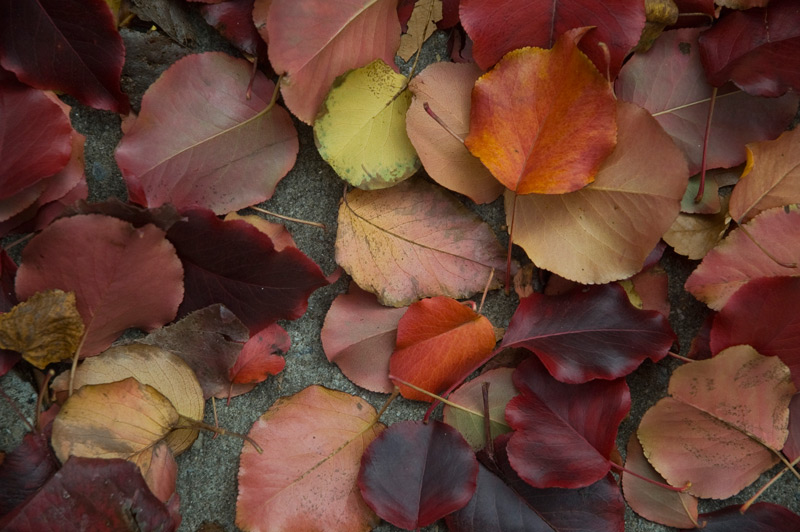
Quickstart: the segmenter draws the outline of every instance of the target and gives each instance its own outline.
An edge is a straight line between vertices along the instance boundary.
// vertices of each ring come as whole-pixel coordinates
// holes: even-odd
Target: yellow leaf
[[[76,306],[74,292],[67,293],[60,290],[51,290],[35,294],[26,301],[19,304],[0,317],[0,348],[12,350],[21,353],[24,359],[40,369],[44,369],[49,364],[71,358],[77,349],[84,332],[84,325]]]
[[[314,124],[315,139],[321,155],[345,181],[359,188],[369,190],[389,187],[413,175],[420,165],[416,152],[406,133],[405,119],[411,100],[405,77],[395,72],[383,60],[376,60],[365,67],[351,71],[339,79],[328,95],[322,112]]]

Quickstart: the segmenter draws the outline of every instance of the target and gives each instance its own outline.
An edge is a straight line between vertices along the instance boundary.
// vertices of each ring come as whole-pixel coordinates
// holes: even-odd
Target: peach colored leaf
[[[694,270],[685,283],[685,289],[714,310],[720,310],[735,291],[751,280],[759,277],[800,276],[800,269],[788,267],[792,263],[800,263],[800,212],[796,211],[785,212],[783,208],[774,208],[761,213],[743,226],[753,239],[748,237],[740,228],[735,229],[717,246],[707,253],[700,265]],[[772,258],[763,252],[753,240],[757,242],[773,256]],[[775,258],[783,263],[778,265]]]
[[[697,498],[687,493],[674,492],[648,482],[626,472],[622,472],[622,490],[626,501],[635,512],[647,520],[674,527],[694,528],[698,523],[698,503]],[[636,434],[632,434],[628,442],[625,465],[627,470],[659,483],[664,483],[664,479],[652,467],[646,459]]]
[[[346,377],[359,386],[375,392],[390,393],[395,387],[389,379],[389,359],[395,348],[397,332],[397,323],[406,311],[406,307],[393,308],[380,305],[374,295],[359,288],[356,284],[351,282],[348,293],[337,296],[326,315],[320,336],[324,352],[329,361],[335,363]]]
[[[75,292],[77,306],[86,327],[86,336],[81,352],[82,357],[95,355],[106,348],[127,328],[137,327],[149,330],[156,328],[173,319],[183,296],[183,269],[174,248],[166,239],[163,231],[150,224],[137,228],[119,219],[101,215],[80,215],[57,220],[32,239],[23,251],[23,263],[17,272],[16,285],[17,298],[23,300],[40,291],[54,288]]]
[[[729,226],[731,219],[727,209],[729,197],[721,198],[721,207],[719,212],[715,214],[690,214],[680,213],[668,230],[663,234],[663,240],[668,244],[673,247],[676,253],[686,256],[692,260],[702,259],[723,237]]]
[[[734,188],[730,200],[730,212],[732,217],[740,223],[769,208],[800,203],[800,129],[785,132],[774,141],[764,141],[747,145],[747,165],[740,180]]]
[[[455,298],[466,298],[484,289],[492,269],[505,268],[505,252],[488,226],[451,195],[440,188],[417,179],[411,179],[391,188],[375,191],[354,190],[347,194],[339,210],[336,246],[336,260],[361,288],[376,294],[382,304],[400,307],[424,297],[442,295]],[[499,287],[496,276],[491,288]]]
[[[168,445],[165,441],[160,441],[153,447],[152,458],[147,471],[143,472],[143,476],[151,492],[162,502],[167,503],[176,492],[177,468],[177,463]]]
[[[455,138],[429,115],[424,108],[426,104],[452,131],[463,138],[469,133],[469,126],[472,88],[482,71],[472,63],[453,63],[439,62],[429,66],[409,82],[409,88],[414,95],[406,120],[407,133],[428,175],[442,186],[467,196],[477,203],[487,203],[495,200],[503,190],[503,186],[476,157],[469,152],[464,144]]]
[[[249,62],[218,52],[189,55],[176,62],[150,87],[143,97],[141,112],[116,149],[115,157],[125,179],[131,201],[150,207],[171,203],[180,209],[199,207],[210,209],[219,214],[250,206],[271,197],[277,184],[294,165],[299,146],[296,131],[288,113],[278,105],[268,108],[275,85],[257,70],[248,97],[248,87],[253,71]]]
[[[255,423],[248,434],[265,452],[259,455],[252,446],[245,445],[241,453],[238,480],[239,490],[236,511],[236,525],[247,532],[266,531],[330,530],[367,531],[378,524],[378,519],[363,500],[356,482],[362,455],[366,447],[383,430],[383,425],[375,422],[376,413],[373,407],[360,398],[314,385],[295,394],[278,400]]]
[[[172,404],[179,414],[191,419],[202,419],[204,410],[204,400],[201,389],[194,372],[180,357],[163,348],[140,344],[111,347],[99,356],[86,359],[75,371],[74,386],[76,390],[85,385],[94,385],[120,381],[132,377],[142,384],[152,386]],[[172,432],[166,437],[166,441],[176,455],[181,453],[194,443],[198,431],[191,429],[180,429]],[[50,388],[57,394],[66,394],[69,384],[69,371],[65,371],[55,378]]]
[[[476,82],[473,90],[469,130],[465,144],[504,186],[520,194],[559,194],[577,190],[592,182],[602,162],[612,151],[616,143],[616,119],[614,98],[610,84],[585,55],[577,49],[577,43],[589,28],[566,31],[549,50],[529,47],[509,52],[495,67]]]
[[[440,394],[468,376],[493,350],[496,342],[493,327],[487,318],[455,300],[444,296],[424,299],[411,305],[398,323],[396,348],[389,361],[390,375],[435,394]],[[429,402],[433,400],[430,396],[397,383],[404,398]]]
[[[647,256],[677,216],[688,176],[685,160],[670,138],[645,110],[635,105],[620,102],[618,106],[618,143],[614,152],[602,165],[594,183],[570,194],[517,196],[515,219],[513,193],[506,193],[506,210],[509,227],[514,226],[513,241],[522,247],[536,265],[569,279],[583,283],[603,283],[629,277],[641,269]]]
[[[788,368],[778,357],[764,357],[749,346],[736,346],[724,350],[711,359],[685,364],[674,371],[669,386],[670,397],[662,399],[643,415],[637,434],[649,462],[672,486],[681,487],[690,483],[688,492],[698,497],[723,499],[734,495],[757,479],[759,475],[778,462],[777,452],[783,447],[788,435],[789,402],[795,391]]]
[[[44,369],[48,364],[62,361],[72,357],[79,345],[84,333],[84,325],[76,306],[74,293],[66,293],[60,290],[50,290],[35,294],[25,302],[19,304],[0,316],[0,348],[19,352],[24,359],[40,369]]]
[[[349,70],[363,66],[379,57],[389,64],[394,64],[394,56],[399,44],[401,30],[394,0],[342,0],[335,2],[324,0],[272,0],[266,19],[266,26],[258,29],[269,45],[269,59],[276,73],[285,75],[281,85],[281,93],[288,108],[299,118],[308,124],[313,124],[321,104],[336,78]],[[258,0],[256,7],[263,2]]]

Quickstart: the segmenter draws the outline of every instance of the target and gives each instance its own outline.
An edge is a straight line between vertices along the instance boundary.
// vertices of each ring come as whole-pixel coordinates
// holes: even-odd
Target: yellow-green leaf
[[[406,133],[405,119],[411,100],[405,77],[397,73],[382,60],[376,60],[365,67],[351,71],[340,78],[329,93],[322,111],[314,125],[315,138],[320,154],[344,180],[357,187],[365,190],[387,188],[413,175],[419,167],[420,163],[415,150]]]

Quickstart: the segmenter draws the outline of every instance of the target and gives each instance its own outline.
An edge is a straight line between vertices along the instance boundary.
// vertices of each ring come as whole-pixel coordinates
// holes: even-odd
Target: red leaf
[[[172,246],[164,237],[164,232],[152,225],[135,228],[128,223],[118,219],[100,215],[79,215],[57,220],[32,239],[22,253],[23,260],[16,277],[16,291],[19,299],[24,300],[40,291],[57,288],[67,292],[75,292],[77,306],[86,327],[86,335],[81,356],[92,356],[105,349],[127,328],[136,327],[151,330],[172,320],[183,295],[183,270]]]
[[[506,419],[515,430],[508,443],[509,462],[520,477],[531,486],[542,488],[553,487],[574,488],[585,487],[603,478],[610,470],[609,458],[614,450],[618,425],[630,410],[630,392],[624,379],[609,381],[594,381],[576,385],[564,384],[553,379],[538,360],[532,357],[520,364],[514,375],[514,383],[521,394],[510,401],[506,409]]]
[[[74,531],[78,523],[87,530],[175,530],[179,524],[164,505],[148,489],[136,465],[121,459],[98,459],[70,457],[56,474],[31,498],[13,512],[0,521],[0,529],[37,532],[43,530],[54,532]]]
[[[120,78],[124,61],[124,45],[117,30],[113,14],[104,0],[1,0],[0,6],[0,65],[16,73],[20,81],[37,88],[62,91],[72,95],[86,105],[127,115],[130,108],[128,98],[120,89]]]
[[[656,362],[665,357],[675,338],[666,318],[658,312],[639,310],[631,305],[623,289],[616,284],[592,287],[558,296],[535,294],[523,299],[512,318],[500,347],[523,347],[535,353],[555,378],[565,383],[580,383],[595,379],[614,379],[632,373],[647,357]]]
[[[800,517],[786,508],[772,503],[760,502],[752,505],[745,513],[741,513],[741,507],[737,505],[727,507],[717,511],[700,515],[701,521],[707,521],[702,529],[691,529],[706,532],[786,532],[790,530],[800,530]]]
[[[257,333],[247,341],[229,372],[229,376],[233,384],[255,384],[264,381],[268,376],[280,373],[286,364],[283,357],[288,351],[290,347],[290,338],[287,332],[277,324],[272,324]]]
[[[253,334],[279,319],[296,319],[306,311],[308,298],[313,291],[328,283],[317,265],[296,248],[288,248],[276,253],[270,239],[253,226],[241,220],[222,221],[207,210],[191,210],[185,213],[185,220],[174,224],[168,232],[168,237],[174,245],[184,265],[186,294],[178,312],[182,316],[194,310],[216,303],[222,303],[246,324]]]
[[[148,89],[143,98],[141,112],[116,149],[115,157],[125,179],[131,201],[150,207],[171,203],[179,209],[199,207],[225,213],[252,205],[271,197],[276,185],[294,165],[298,149],[297,133],[287,112],[278,105],[265,112],[273,95],[274,84],[258,71],[253,81],[251,96],[247,96],[252,70],[250,63],[217,51],[188,56],[176,62]]]
[[[14,287],[16,275],[18,268],[14,261],[8,254],[4,248],[0,252],[0,312],[6,312],[19,303],[16,296]]]
[[[227,0],[216,4],[205,5],[200,8],[200,12],[208,23],[213,26],[227,39],[244,52],[266,62],[267,56],[267,46],[259,34],[254,23],[253,16],[254,0]]]
[[[790,402],[789,411],[789,423],[788,428],[789,434],[782,451],[792,462],[800,456],[800,394],[795,394]]]
[[[426,526],[467,504],[475,491],[478,469],[478,463],[470,447],[457,430],[437,420],[427,423],[412,421],[402,421],[387,428],[373,441],[364,453],[358,479],[358,484],[365,501],[380,517],[397,526],[407,529],[415,529]]]
[[[473,54],[478,65],[486,71],[509,51],[526,46],[551,47],[559,36],[570,29],[591,26],[596,28],[581,42],[581,47],[602,73],[606,71],[607,60],[599,43],[605,43],[610,53],[611,63],[610,67],[611,79],[615,78],[625,57],[638,42],[645,23],[644,2],[631,2],[627,0],[608,0],[601,2],[590,0],[499,0],[492,2],[481,0],[462,0],[460,4],[460,15],[462,24],[474,42]]]
[[[10,512],[28,497],[39,490],[59,468],[60,464],[49,444],[50,430],[45,433],[40,432],[26,434],[21,444],[6,455],[0,466],[0,517],[4,516]]]
[[[710,337],[710,351],[715,355],[727,347],[744,344],[751,346],[762,355],[779,357],[791,370],[793,382],[800,389],[800,317],[800,277],[766,277],[752,280],[734,293],[714,319]]]
[[[730,13],[708,30],[702,33],[699,40],[701,58],[710,83],[718,87],[731,80],[744,91],[757,96],[777,97],[789,90],[797,91],[800,87],[800,70],[797,66],[797,58],[800,53],[800,7],[795,0],[772,0],[766,7]]]

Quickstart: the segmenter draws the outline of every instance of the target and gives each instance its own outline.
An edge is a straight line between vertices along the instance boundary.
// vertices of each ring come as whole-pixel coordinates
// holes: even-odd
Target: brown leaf
[[[680,213],[671,226],[663,236],[663,240],[668,244],[673,247],[676,253],[686,256],[692,260],[702,259],[723,237],[731,220],[728,210],[728,201],[729,197],[721,198],[722,204],[719,212],[715,214],[692,214]]]

